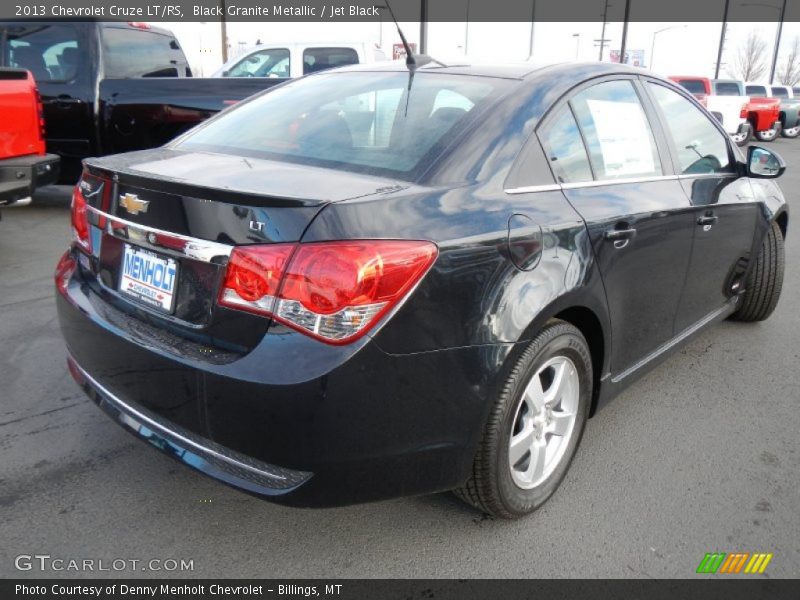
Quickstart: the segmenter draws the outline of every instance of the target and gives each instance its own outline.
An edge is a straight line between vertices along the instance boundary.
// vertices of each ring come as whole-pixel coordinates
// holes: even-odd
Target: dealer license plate
[[[143,303],[169,313],[173,312],[174,294],[177,278],[177,264],[175,260],[170,258],[161,256],[143,249],[126,244],[122,261],[119,291],[125,295],[130,296]]]

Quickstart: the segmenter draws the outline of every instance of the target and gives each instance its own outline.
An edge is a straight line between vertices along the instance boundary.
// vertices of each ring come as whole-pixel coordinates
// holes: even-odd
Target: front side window
[[[589,181],[593,179],[588,157],[577,125],[569,106],[564,106],[554,120],[549,124],[541,137],[547,156],[557,180],[561,183],[572,183]]]
[[[765,86],[753,85],[747,85],[746,88],[746,95],[753,97],[766,97],[767,95]]]
[[[116,78],[155,77],[178,77],[178,65],[185,62],[182,52],[171,37],[157,33],[134,28],[107,27],[102,29],[104,60],[106,76]]]
[[[625,80],[601,83],[580,92],[574,96],[571,102],[578,124],[585,139],[594,173],[598,180],[662,175],[661,165],[655,141],[648,120],[632,82]]]
[[[8,58],[8,66],[30,70],[37,82],[58,81],[69,81],[77,77],[80,55],[77,31],[73,26],[65,24],[49,25],[33,25],[15,26],[10,23],[6,31],[4,52]]]
[[[730,172],[732,168],[726,136],[717,129],[709,118],[691,102],[678,93],[659,84],[647,83],[656,103],[664,114],[666,124],[676,148],[681,174],[698,174]]]
[[[181,140],[177,147],[304,164],[407,178],[424,169],[444,150],[454,136],[474,120],[474,114],[513,83],[500,79],[418,72],[411,78],[408,72],[346,72],[298,79],[245,102],[194,130]]]
[[[290,78],[290,51],[286,48],[271,48],[269,49],[260,50],[249,55],[237,63],[228,71],[226,76],[231,77],[256,77],[279,78]]]
[[[359,63],[357,52],[354,49],[345,47],[332,47],[328,48],[309,48],[303,51],[303,74],[309,74],[341,66]]]

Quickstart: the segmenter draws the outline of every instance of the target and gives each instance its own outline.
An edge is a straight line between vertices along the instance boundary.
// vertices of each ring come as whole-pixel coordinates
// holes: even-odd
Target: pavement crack
[[[88,399],[75,402],[75,403],[63,406],[38,413],[3,422],[0,422],[0,427],[28,420],[34,418],[50,414],[70,408],[80,405],[85,403]]]

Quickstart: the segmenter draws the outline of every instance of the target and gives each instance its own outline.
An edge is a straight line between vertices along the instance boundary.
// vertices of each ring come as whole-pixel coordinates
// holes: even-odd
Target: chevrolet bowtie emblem
[[[146,213],[151,202],[139,199],[137,195],[128,193],[119,196],[119,206],[125,209],[129,214],[136,215],[140,213]]]

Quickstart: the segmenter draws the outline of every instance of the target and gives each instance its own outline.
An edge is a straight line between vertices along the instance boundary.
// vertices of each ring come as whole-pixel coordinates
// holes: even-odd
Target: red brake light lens
[[[288,245],[237,247],[232,253],[219,301],[221,305],[267,315],[308,335],[332,344],[346,344],[361,337],[406,296],[432,265],[439,251],[432,242],[376,240],[372,241],[345,241]]]
[[[85,250],[91,251],[90,223],[102,228],[106,226],[105,216],[91,215],[88,208],[89,204],[103,211],[108,211],[110,203],[111,183],[108,179],[84,172],[73,191],[71,207],[71,220],[74,240]]]
[[[62,295],[66,295],[66,291],[69,280],[77,267],[77,263],[71,255],[70,252],[66,252],[60,259],[56,267],[54,278],[57,289]]]
[[[79,184],[73,191],[71,207],[71,219],[73,235],[76,242],[86,250],[91,250],[91,243],[89,229],[87,202],[83,195]]]

